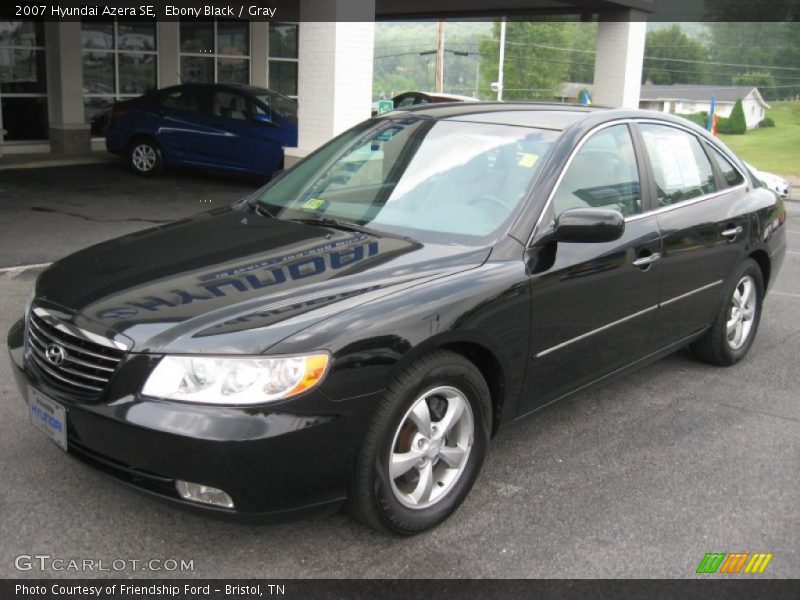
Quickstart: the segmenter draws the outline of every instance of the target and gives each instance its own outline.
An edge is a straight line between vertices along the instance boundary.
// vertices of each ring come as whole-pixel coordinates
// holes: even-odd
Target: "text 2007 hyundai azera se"
[[[137,488],[173,501],[229,515],[273,517],[348,507],[358,518],[378,528],[408,534],[431,528],[455,510],[474,484],[498,426],[533,412],[573,392],[690,345],[697,357],[718,365],[731,365],[745,356],[755,337],[766,289],[775,278],[785,253],[785,206],[721,143],[687,121],[653,112],[474,103],[393,112],[365,122],[339,136],[258,191],[235,204],[90,247],[52,265],[40,275],[24,318],[11,329],[8,342],[18,383],[34,425],[76,457]]]

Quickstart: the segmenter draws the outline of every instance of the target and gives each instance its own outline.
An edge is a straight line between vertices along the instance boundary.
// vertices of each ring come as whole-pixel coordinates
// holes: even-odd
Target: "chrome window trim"
[[[695,137],[702,146],[703,138],[690,128],[681,124],[650,118],[633,117],[613,120],[590,129],[580,140],[570,155],[560,173],[538,217],[531,234],[525,246],[529,248],[540,227],[544,217],[552,202],[553,198],[574,158],[588,139],[597,132],[605,128],[616,125],[633,123],[637,125],[643,123],[667,126],[681,130]],[[657,208],[626,217],[625,222],[633,221],[642,218],[667,212],[676,208],[689,205],[714,198],[723,194],[735,191],[741,188],[747,188],[751,179],[741,170],[734,160],[724,148],[714,144],[714,148],[722,153],[744,178],[744,182],[736,186],[726,188],[701,196],[685,200],[672,205]],[[640,186],[642,177],[640,173]],[[649,160],[649,155],[644,159]],[[710,144],[713,142],[705,140]]]
[[[684,200],[674,204],[661,207],[636,215],[624,218],[625,222],[633,221],[648,216],[662,214],[681,207],[688,206],[711,199],[734,191],[747,186],[746,182],[733,187],[729,187],[722,190],[696,197]]]
[[[688,292],[659,303],[592,330],[548,348],[536,354],[534,358],[538,359],[562,348],[623,323],[673,303],[689,297],[695,294],[722,284],[724,280],[717,280]]]
[[[65,323],[60,319],[46,310],[40,307],[33,307],[31,310],[40,318],[44,320],[49,325],[67,334],[116,350],[126,351],[131,350],[129,346],[121,343]]]

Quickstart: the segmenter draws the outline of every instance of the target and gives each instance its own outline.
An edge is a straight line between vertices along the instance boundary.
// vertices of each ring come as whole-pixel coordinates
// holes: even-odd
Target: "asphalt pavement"
[[[407,540],[378,534],[339,515],[270,526],[237,525],[189,514],[134,492],[67,456],[28,423],[27,413],[12,382],[8,359],[0,361],[0,577],[152,576],[270,578],[320,577],[457,578],[516,577],[691,577],[706,552],[770,552],[774,555],[763,577],[800,577],[800,371],[796,366],[800,346],[800,204],[788,203],[789,254],[765,304],[759,334],[746,360],[731,368],[715,368],[676,354],[603,387],[587,391],[505,429],[494,440],[486,467],[465,504],[442,527]],[[157,180],[143,180],[112,164],[0,173],[0,331],[5,331],[18,319],[38,269],[9,267],[47,262],[81,246],[234,199],[256,186],[253,182],[176,173]],[[47,555],[52,559],[101,560],[106,567],[125,565],[122,571],[88,572],[48,569],[17,570],[18,556]],[[151,559],[192,561],[192,570],[142,571],[143,562]]]

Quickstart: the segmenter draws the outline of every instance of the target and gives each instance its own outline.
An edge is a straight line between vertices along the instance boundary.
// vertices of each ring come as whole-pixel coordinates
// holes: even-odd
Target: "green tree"
[[[707,61],[707,52],[702,44],[685,33],[678,24],[673,26],[648,32],[645,47],[645,57],[643,69],[643,83],[649,80],[656,84],[685,84],[700,83],[704,81],[704,66],[700,61]]]
[[[728,119],[728,128],[730,133],[735,134],[745,134],[747,130],[746,120],[741,99],[738,99],[735,104]]]
[[[552,100],[555,91],[562,82],[566,81],[570,70],[571,60],[565,51],[568,44],[566,23],[541,21],[535,22],[508,21],[506,32],[506,45],[504,67],[504,88],[503,99],[508,100],[544,99]],[[498,74],[500,23],[494,23],[492,38],[481,42],[481,91],[483,96],[491,98],[490,84],[498,80]]]
[[[711,61],[718,63],[710,67],[717,74],[713,82],[724,84],[734,83],[734,78],[755,72],[769,73],[773,78],[773,82],[765,81],[757,84],[764,99],[771,100],[789,98],[800,93],[800,22],[715,22],[709,24],[710,38],[709,52]],[[765,11],[773,9],[767,3],[763,3]],[[729,3],[733,9],[735,4]]]
[[[740,75],[733,75],[733,84],[740,85],[750,86],[772,90],[776,84],[776,81],[771,73],[767,72],[747,72]]]

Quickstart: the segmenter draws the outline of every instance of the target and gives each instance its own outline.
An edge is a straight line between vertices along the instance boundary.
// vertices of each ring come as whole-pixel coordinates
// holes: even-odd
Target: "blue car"
[[[297,146],[297,105],[295,101],[268,89],[244,85],[222,84],[186,84],[151,91],[140,97],[115,104],[111,112],[106,130],[107,151],[127,158],[134,172],[143,176],[154,176],[161,172],[165,165],[188,166],[250,174],[269,178],[274,172],[283,168],[284,148]]]

